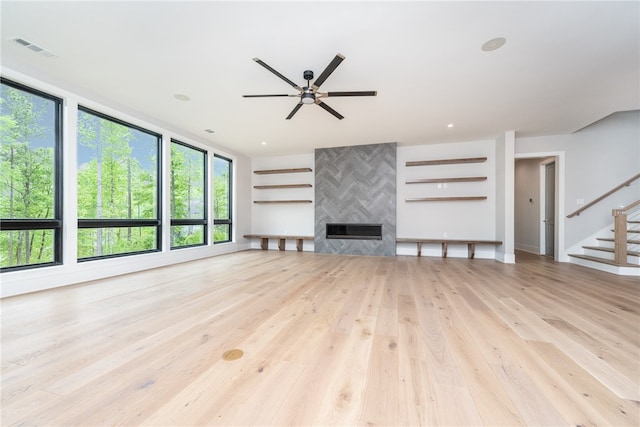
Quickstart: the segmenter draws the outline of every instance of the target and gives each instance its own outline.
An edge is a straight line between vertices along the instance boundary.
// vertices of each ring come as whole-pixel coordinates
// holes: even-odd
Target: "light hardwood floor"
[[[640,425],[640,280],[602,273],[571,264],[558,264],[548,259],[519,253],[516,266],[489,260],[340,256],[274,251],[247,251],[144,272],[2,300],[2,426],[27,425],[341,425],[544,425]],[[245,354],[234,362],[221,359],[224,351],[240,348]]]

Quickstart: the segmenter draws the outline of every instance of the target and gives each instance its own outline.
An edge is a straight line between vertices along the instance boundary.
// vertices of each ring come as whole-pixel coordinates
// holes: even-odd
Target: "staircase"
[[[583,254],[568,254],[571,258],[571,262],[592,268],[620,275],[631,276],[640,276],[640,209],[633,209],[628,215],[624,212],[624,221],[617,220],[614,223],[614,229],[610,230],[610,234],[596,238],[596,245],[590,245],[582,246]],[[624,245],[621,255],[617,255],[622,259],[616,262],[616,235],[615,226],[617,222],[623,229],[618,232],[619,245]],[[616,212],[621,210],[614,210],[614,217]]]

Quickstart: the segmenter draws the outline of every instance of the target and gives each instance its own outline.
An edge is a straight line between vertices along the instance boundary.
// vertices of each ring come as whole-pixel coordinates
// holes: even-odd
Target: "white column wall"
[[[496,140],[496,226],[496,238],[504,243],[498,249],[495,258],[505,263],[515,263],[515,252],[514,235],[515,231],[514,216],[514,211],[515,151],[515,131],[507,131]]]

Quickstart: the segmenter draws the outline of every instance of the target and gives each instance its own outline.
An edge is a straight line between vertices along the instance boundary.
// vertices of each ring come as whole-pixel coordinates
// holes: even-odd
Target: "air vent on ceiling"
[[[48,58],[54,58],[57,56],[51,52],[50,52],[39,46],[19,37],[13,37],[12,40],[16,43],[32,51],[42,55]]]

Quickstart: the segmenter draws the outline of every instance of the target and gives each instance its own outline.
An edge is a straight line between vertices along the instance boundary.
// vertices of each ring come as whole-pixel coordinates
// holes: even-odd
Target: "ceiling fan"
[[[303,87],[298,85],[280,73],[258,58],[253,58],[253,60],[283,80],[296,89],[300,93],[294,94],[243,95],[243,97],[249,98],[268,97],[298,97],[301,99],[286,118],[288,120],[292,118],[303,105],[310,104],[316,104],[339,119],[345,118],[339,113],[322,101],[322,98],[330,97],[351,96],[376,96],[378,91],[351,91],[329,92],[318,92],[319,88],[340,64],[346,57],[338,53],[312,85],[310,82],[314,77],[313,71],[307,69],[303,73],[303,78],[307,81],[307,85]]]

